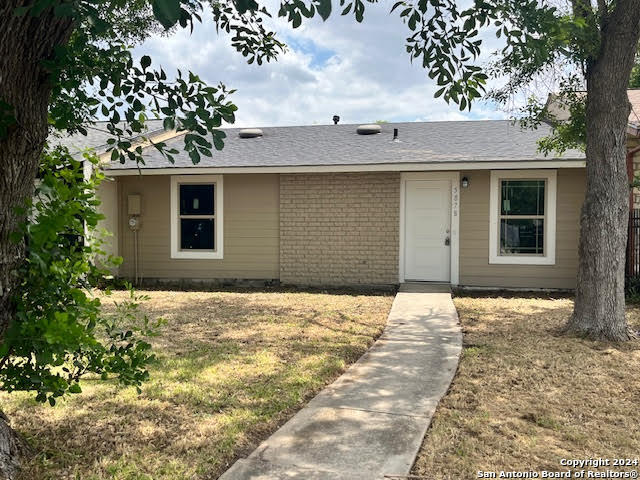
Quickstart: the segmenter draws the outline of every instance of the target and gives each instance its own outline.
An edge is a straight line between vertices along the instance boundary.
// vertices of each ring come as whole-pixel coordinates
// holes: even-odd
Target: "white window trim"
[[[447,180],[451,182],[451,211],[450,262],[450,284],[456,287],[459,283],[459,233],[460,229],[459,225],[460,215],[460,172],[405,172],[401,173],[400,195],[399,236],[399,283],[405,282],[405,216],[405,206],[406,184],[407,180]]]
[[[556,235],[557,170],[492,170],[490,183],[489,264],[538,265],[555,265]],[[545,228],[544,237],[545,252],[544,256],[524,255],[499,255],[499,213],[500,183],[501,179],[546,179],[545,206]]]
[[[171,240],[171,258],[176,259],[223,259],[223,229],[224,223],[223,214],[224,210],[223,199],[223,175],[175,175],[171,177],[170,210]],[[179,245],[179,184],[215,184],[214,194],[215,216],[214,230],[215,232],[215,251],[190,251],[180,250]]]

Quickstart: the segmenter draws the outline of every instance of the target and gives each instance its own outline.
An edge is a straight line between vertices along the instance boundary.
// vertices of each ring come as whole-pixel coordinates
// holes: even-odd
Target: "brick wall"
[[[400,173],[299,174],[280,175],[280,279],[283,283],[303,285],[386,285],[398,283],[399,221],[399,203]]]

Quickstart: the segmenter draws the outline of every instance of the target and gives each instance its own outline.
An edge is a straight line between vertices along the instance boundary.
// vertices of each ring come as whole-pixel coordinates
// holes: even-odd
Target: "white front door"
[[[407,180],[405,186],[405,230],[404,234],[405,242],[405,280],[449,282],[451,278],[450,274],[451,262],[451,182],[447,180]]]

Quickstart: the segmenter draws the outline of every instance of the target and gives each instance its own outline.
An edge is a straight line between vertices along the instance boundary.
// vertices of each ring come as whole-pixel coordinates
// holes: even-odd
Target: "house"
[[[628,97],[631,108],[628,119],[626,134],[627,134],[627,166],[629,177],[640,175],[640,89],[633,88],[627,90]],[[545,107],[548,115],[550,122],[563,122],[568,120],[570,116],[569,110],[555,94],[550,94]],[[640,189],[634,188],[630,195],[630,208],[635,209],[640,209]],[[580,95],[586,95],[586,92],[579,92]]]
[[[627,172],[631,182],[634,178],[640,178],[640,89],[627,89],[628,98],[631,107],[628,119],[626,133],[626,146],[627,154],[626,158]],[[629,219],[626,261],[626,277],[637,277],[640,273],[640,187],[630,188],[629,201],[630,215]],[[569,110],[556,95],[550,93],[546,106],[547,113],[551,122],[555,121],[562,122],[567,121],[570,116]],[[579,92],[579,95],[586,95],[586,92]]]
[[[393,285],[407,281],[432,281],[472,287],[546,288],[573,289],[576,281],[580,211],[585,191],[585,159],[582,151],[570,151],[559,157],[546,157],[537,150],[537,140],[550,132],[546,126],[532,132],[508,121],[458,121],[369,125],[332,125],[226,130],[227,137],[224,150],[194,166],[185,152],[176,156],[175,164],[169,164],[153,147],[145,149],[145,165],[107,163],[104,168],[110,180],[104,183],[100,192],[106,227],[113,232],[110,250],[124,258],[117,275],[149,282],[218,282],[255,280],[300,285]],[[183,135],[159,130],[149,136],[162,136],[169,147],[181,148]]]
[[[628,95],[632,108],[628,119],[627,136],[627,144],[628,158],[627,156],[629,174],[640,175],[640,89],[628,89]],[[632,193],[631,204],[631,208],[636,209],[640,209],[640,189],[634,188]]]

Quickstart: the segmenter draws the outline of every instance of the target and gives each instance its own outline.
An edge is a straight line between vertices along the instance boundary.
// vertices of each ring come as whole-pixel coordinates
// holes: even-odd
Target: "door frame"
[[[405,172],[401,173],[400,183],[400,194],[399,257],[399,283],[405,282],[405,251],[406,247],[405,228],[406,206],[405,198],[406,196],[406,182],[409,180],[446,180],[450,181],[451,208],[450,267],[450,285],[458,285],[459,281],[459,229],[460,207],[460,171],[453,172]]]

